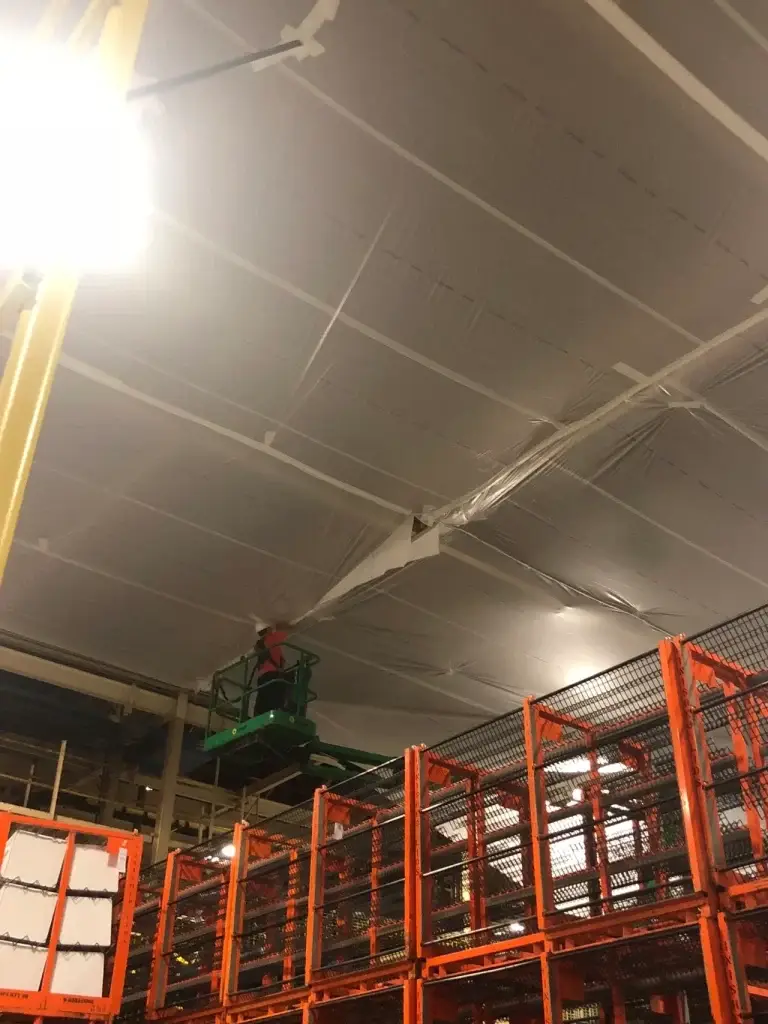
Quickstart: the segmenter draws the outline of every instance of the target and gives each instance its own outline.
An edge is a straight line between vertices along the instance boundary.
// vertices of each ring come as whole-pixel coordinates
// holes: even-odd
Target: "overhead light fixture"
[[[61,46],[45,45],[31,40],[0,38],[0,98],[3,108],[5,146],[0,164],[0,269],[13,270],[115,271],[133,264],[147,243],[151,210],[148,154],[139,129],[136,108],[129,105],[112,84],[95,51],[85,55]]]
[[[586,757],[573,757],[545,766],[545,771],[567,775],[586,774],[593,770],[590,759]],[[621,762],[605,763],[605,757],[598,757],[598,772],[603,775],[610,775],[622,773],[631,770],[628,766]]]
[[[226,859],[232,859],[236,852],[234,844],[230,843],[222,847],[220,851],[220,856]]]
[[[574,757],[546,766],[544,771],[555,773],[571,775],[583,774],[589,772],[591,767],[589,759],[585,757]]]

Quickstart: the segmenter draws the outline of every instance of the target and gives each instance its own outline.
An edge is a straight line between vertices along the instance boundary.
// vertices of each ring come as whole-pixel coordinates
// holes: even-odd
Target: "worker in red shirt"
[[[281,624],[273,627],[266,627],[260,631],[254,649],[257,654],[257,685],[254,711],[256,715],[275,710],[286,710],[290,700],[292,679],[286,667],[285,657],[282,645],[287,641],[289,633]]]

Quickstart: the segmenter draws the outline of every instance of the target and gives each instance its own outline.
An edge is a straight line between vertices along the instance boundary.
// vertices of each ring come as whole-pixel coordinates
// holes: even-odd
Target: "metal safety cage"
[[[669,718],[665,707],[664,684],[656,650],[620,666],[538,700],[527,700],[524,711],[533,829],[538,922],[542,930],[679,899],[691,891],[691,880]]]
[[[45,939],[41,942],[3,935],[3,944],[33,947],[45,953],[41,982],[37,990],[4,988],[0,992],[0,1016],[9,1018],[15,1015],[35,1017],[105,1019],[114,1016],[120,1007],[128,959],[143,843],[140,836],[101,826],[29,817],[11,812],[0,812],[0,859],[3,883],[52,894],[55,898],[52,920]],[[69,946],[63,938],[63,928],[70,901],[99,897],[112,899],[112,922],[109,948],[79,942]],[[16,833],[47,838],[63,845],[63,857],[55,878],[30,880],[14,874],[10,849]],[[55,973],[59,959],[68,955],[104,957],[102,990],[100,994],[84,995],[77,991],[68,993],[56,984]],[[108,867],[118,872],[117,893],[108,882],[101,891],[88,885],[79,886],[72,871],[84,849],[95,849],[101,852]]]
[[[304,985],[312,814],[311,800],[244,830],[238,852],[232,920],[232,952],[225,984],[226,1000],[235,1004],[256,996],[274,997],[277,993],[288,992]]]
[[[152,973],[147,1001],[147,1015],[151,1017],[170,1017],[217,1005],[221,1001],[222,968],[225,952],[227,911],[236,851],[241,829],[238,825],[233,833],[219,836],[189,849],[173,851],[166,861],[162,896],[154,947]]]
[[[464,961],[466,952],[472,950],[475,961],[480,955],[493,958],[505,949],[512,956],[521,954],[537,930],[528,787],[522,711],[518,710],[418,753],[417,800],[418,814],[420,954],[427,959],[428,971]]]
[[[152,979],[154,954],[163,904],[163,895],[167,863],[163,861],[144,868],[139,875],[138,891],[131,932],[122,1002],[118,1020],[125,1023],[144,1020]]]
[[[399,985],[341,996],[332,995],[313,999],[310,1005],[309,1015],[309,1024],[337,1024],[342,1021],[346,1024],[417,1024],[418,984],[416,977],[412,976]]]
[[[685,726],[690,732],[696,773],[704,809],[710,857],[719,879],[728,871],[733,881],[765,875],[768,868],[768,766],[765,759],[768,748],[768,608],[761,608],[679,643],[676,664],[674,651],[666,661],[672,666],[670,684],[679,691],[684,708]]]
[[[709,1024],[714,1020],[710,1008],[705,977],[704,958],[696,925],[685,928],[659,928],[629,939],[597,944],[576,951],[547,956],[543,965],[547,993],[549,1020],[610,1021],[614,1024],[636,1024],[667,1021],[671,1024]]]
[[[518,964],[508,964],[479,971],[466,971],[447,977],[425,979],[421,984],[419,1007],[419,1024],[494,1024],[498,1021],[533,1022],[542,1020],[543,991],[540,958],[536,957]]]
[[[415,955],[416,927],[414,901],[415,845],[413,831],[413,751],[407,751],[404,758],[395,759],[336,786],[315,791],[309,898],[310,913],[307,940],[307,983],[313,984],[342,975],[355,974],[364,983],[370,972],[380,972],[382,980]]]
[[[755,1022],[768,1021],[768,897],[765,890],[756,890],[748,884],[733,889],[729,899],[730,909],[721,918],[720,925],[727,930],[744,972],[743,980],[746,992],[742,994],[742,1000],[749,1008]]]

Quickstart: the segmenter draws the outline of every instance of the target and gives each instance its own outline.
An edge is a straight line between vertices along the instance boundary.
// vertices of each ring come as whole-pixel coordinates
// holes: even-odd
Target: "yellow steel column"
[[[40,284],[34,306],[29,313],[22,313],[0,389],[2,404],[0,411],[0,583],[4,574],[63,339],[76,293],[77,277],[73,271],[51,271]],[[99,43],[99,51],[116,87],[124,93],[130,85],[149,0],[121,0],[108,9]]]

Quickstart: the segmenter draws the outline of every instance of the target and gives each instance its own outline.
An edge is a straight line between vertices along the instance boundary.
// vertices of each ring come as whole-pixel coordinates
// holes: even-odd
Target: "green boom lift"
[[[316,724],[308,715],[308,705],[317,697],[310,687],[313,670],[320,660],[314,653],[290,643],[281,642],[283,665],[278,671],[259,674],[266,651],[255,649],[216,673],[212,680],[207,726],[203,747],[206,752],[229,762],[234,761],[256,777],[275,772],[291,764],[299,765],[302,774],[323,782],[335,782],[351,776],[366,768],[384,763],[388,758],[368,751],[326,743],[319,738]]]

